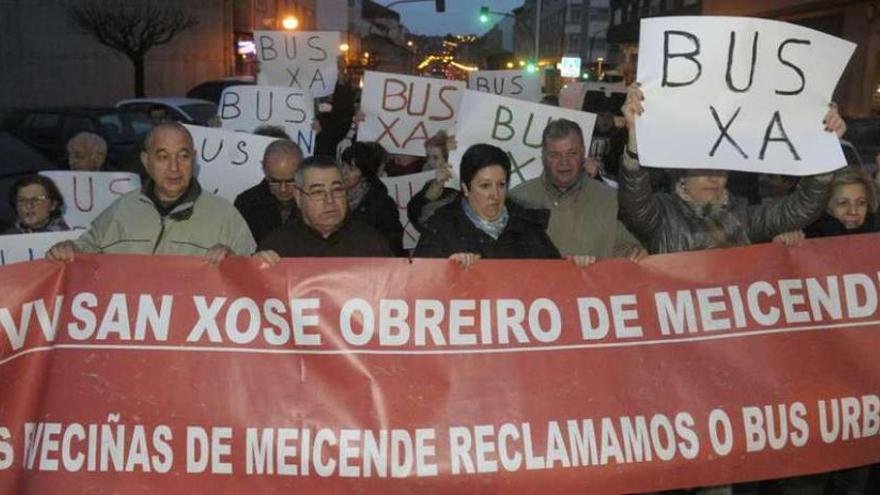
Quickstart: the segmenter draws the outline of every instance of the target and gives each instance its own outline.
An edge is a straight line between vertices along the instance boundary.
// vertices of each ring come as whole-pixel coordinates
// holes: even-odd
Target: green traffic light
[[[535,64],[531,63],[529,63],[526,67],[527,72],[532,73],[536,72],[536,68]]]
[[[481,14],[479,18],[480,22],[484,24],[487,23],[488,23],[489,19],[487,15],[485,15]]]

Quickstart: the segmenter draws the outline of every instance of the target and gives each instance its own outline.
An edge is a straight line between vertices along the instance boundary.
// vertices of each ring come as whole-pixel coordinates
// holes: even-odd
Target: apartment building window
[[[580,34],[573,33],[568,35],[568,45],[569,51],[574,52],[579,51],[581,39]]]
[[[676,6],[676,1],[674,0],[666,0],[666,10],[671,10],[675,8]]]
[[[620,25],[622,22],[622,8],[618,8],[614,10],[613,19],[613,25]]]
[[[660,13],[661,7],[661,0],[651,0],[649,6],[648,15],[657,15]]]
[[[569,23],[580,23],[582,15],[582,9],[580,5],[571,5],[569,13]]]

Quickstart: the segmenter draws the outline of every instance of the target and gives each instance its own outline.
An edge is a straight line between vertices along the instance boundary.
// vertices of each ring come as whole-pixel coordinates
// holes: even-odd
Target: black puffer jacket
[[[369,185],[367,192],[359,204],[350,213],[351,217],[369,225],[381,233],[386,239],[395,256],[403,256],[403,235],[404,229],[400,221],[400,213],[396,201],[389,196],[387,187],[378,177],[372,176],[364,179]]]
[[[803,177],[795,191],[775,202],[749,206],[747,199],[731,196],[726,206],[698,207],[687,202],[675,193],[652,193],[648,171],[624,154],[619,193],[621,219],[627,227],[644,242],[650,253],[657,254],[736,246],[769,241],[778,234],[801,229],[810,224],[823,213],[831,186],[831,175]]]
[[[466,215],[459,199],[440,209],[426,222],[425,229],[415,250],[414,257],[445,258],[456,253],[474,253],[489,259],[508,259],[512,258],[533,259],[560,259],[561,255],[546,233],[550,212],[546,210],[527,209],[508,201],[506,205],[509,216],[507,226],[497,240],[477,228]]]

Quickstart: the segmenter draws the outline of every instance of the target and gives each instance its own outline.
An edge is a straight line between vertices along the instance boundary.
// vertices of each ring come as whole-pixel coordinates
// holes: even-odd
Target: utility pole
[[[541,14],[542,0],[536,0],[536,8],[535,33],[534,61],[536,68],[540,59],[540,41],[541,19]]]

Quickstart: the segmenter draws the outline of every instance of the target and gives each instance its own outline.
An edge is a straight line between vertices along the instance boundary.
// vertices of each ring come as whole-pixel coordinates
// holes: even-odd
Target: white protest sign
[[[233,201],[238,194],[260,182],[264,176],[261,163],[265,149],[275,138],[200,126],[186,125],[194,140],[198,181],[203,189]]]
[[[407,206],[411,198],[417,194],[435,175],[435,171],[430,171],[394,177],[381,177],[382,181],[388,189],[388,194],[395,199],[398,209],[401,223],[404,227],[403,242],[404,249],[409,249],[414,248],[417,243],[419,236],[419,232],[409,221],[407,214]]]
[[[424,142],[442,129],[452,134],[461,97],[465,89],[465,82],[368,71],[365,74],[361,105],[361,110],[366,116],[365,121],[360,124],[357,137],[359,141],[380,143],[389,153],[425,156]]]
[[[65,206],[64,220],[70,228],[87,228],[100,213],[122,195],[140,188],[140,178],[137,174],[124,172],[51,171],[43,171],[39,173],[51,179],[57,186],[64,200]]]
[[[265,125],[281,126],[294,142],[300,146],[306,156],[314,154],[314,133],[311,127],[314,116],[314,99],[306,92],[292,88],[248,85],[227,87],[222,94],[218,110],[223,129],[252,133],[258,127]]]
[[[831,171],[846,164],[836,135],[825,131],[822,122],[838,80],[855,48],[854,44],[801,26],[763,19],[730,17],[655,17],[641,21],[638,75],[645,97],[645,112],[637,121],[636,127],[640,160],[646,166],[676,168],[712,168],[795,175],[805,175]]]
[[[84,231],[80,230],[71,230],[69,231],[8,235],[0,235],[0,265],[8,265],[14,263],[30,261],[43,258],[46,251],[58,242],[77,239]]]
[[[579,124],[583,133],[585,150],[589,148],[590,140],[595,122],[595,114],[482,93],[468,90],[463,97],[455,133],[458,147],[450,153],[450,163],[457,167],[465,150],[473,144],[484,143],[495,145],[507,152],[511,159],[510,187],[540,175],[543,169],[541,154],[541,142],[543,130],[551,120],[563,118]]]
[[[336,31],[297,32],[293,31],[254,31],[254,40],[256,48],[256,57],[259,63],[258,84],[265,86],[282,86],[308,92],[316,98],[333,94],[338,77],[337,58],[340,54],[340,33]]]
[[[528,101],[539,102],[541,98],[541,88],[540,81],[536,73],[529,73],[523,70],[500,70],[496,71],[473,71],[468,74],[468,89],[478,91],[516,98]]]

